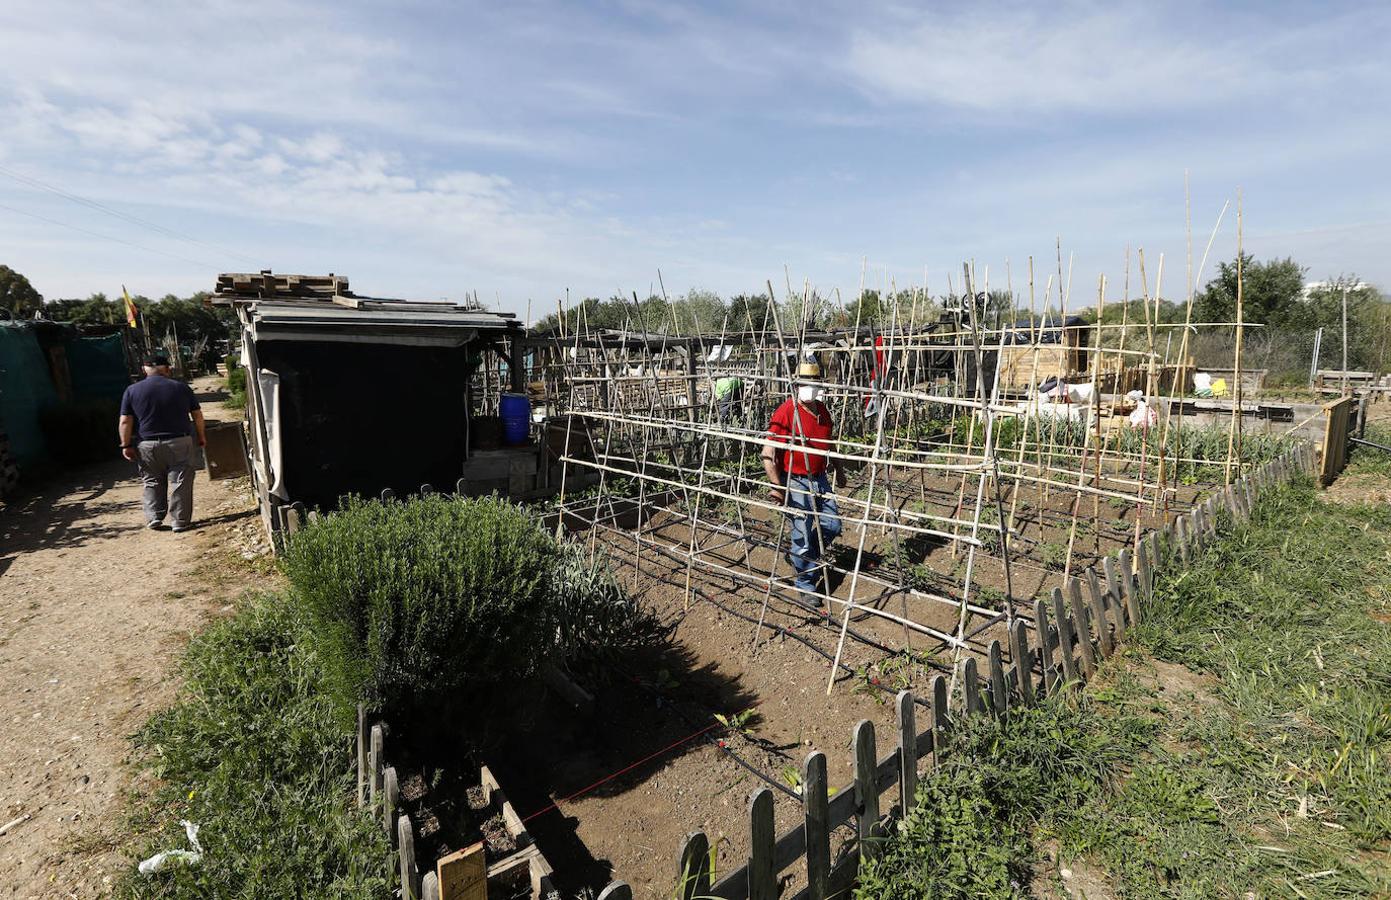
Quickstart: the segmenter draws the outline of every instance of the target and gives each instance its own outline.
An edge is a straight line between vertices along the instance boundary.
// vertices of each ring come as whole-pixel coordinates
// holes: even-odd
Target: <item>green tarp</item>
[[[75,402],[102,400],[119,401],[130,380],[127,372],[122,341],[119,334],[97,337],[79,337],[64,344]]]
[[[40,411],[57,406],[58,399],[43,352],[33,331],[20,324],[0,323],[0,426],[8,433],[12,456],[21,468],[41,461],[47,454],[46,442],[39,423]]]

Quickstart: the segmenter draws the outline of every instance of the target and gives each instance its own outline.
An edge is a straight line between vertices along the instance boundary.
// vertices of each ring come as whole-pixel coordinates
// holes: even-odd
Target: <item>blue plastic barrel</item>
[[[531,411],[529,399],[524,394],[501,394],[499,405],[499,415],[503,423],[505,441],[510,445],[526,444],[529,440]]]

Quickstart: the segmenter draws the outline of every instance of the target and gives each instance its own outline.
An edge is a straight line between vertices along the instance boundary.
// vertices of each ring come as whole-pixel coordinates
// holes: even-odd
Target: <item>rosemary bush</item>
[[[564,663],[567,657],[597,659],[610,648],[626,648],[655,636],[658,630],[605,570],[588,568],[581,550],[557,543],[525,510],[502,499],[431,496],[384,503],[349,497],[338,511],[308,526],[290,541],[283,564],[293,588],[312,616],[337,693],[345,706],[361,700],[384,709],[401,704],[428,708],[468,690],[497,687],[532,674],[545,662]]]

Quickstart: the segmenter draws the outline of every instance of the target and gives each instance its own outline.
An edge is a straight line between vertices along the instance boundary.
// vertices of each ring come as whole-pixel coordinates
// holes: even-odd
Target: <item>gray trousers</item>
[[[141,440],[138,445],[139,467],[143,483],[143,507],[147,522],[156,523],[163,521],[168,513],[172,513],[172,527],[183,528],[190,524],[192,515],[194,474],[192,436],[163,440]]]

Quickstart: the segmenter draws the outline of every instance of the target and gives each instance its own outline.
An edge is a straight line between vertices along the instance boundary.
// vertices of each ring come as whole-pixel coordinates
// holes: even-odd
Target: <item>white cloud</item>
[[[1036,7],[972,6],[960,12],[901,13],[855,29],[845,64],[849,77],[879,101],[927,102],[951,107],[1036,114],[1060,111],[1126,112],[1141,117],[1165,110],[1211,107],[1237,99],[1299,92],[1314,80],[1363,77],[1371,72],[1342,53],[1327,54],[1330,33],[1346,37],[1331,15],[1302,22],[1300,29],[1271,30],[1265,9],[1223,22],[1194,7],[1128,3],[1097,5],[1076,2]],[[1367,26],[1384,25],[1385,15],[1373,13]],[[1288,11],[1303,20],[1316,10]]]

